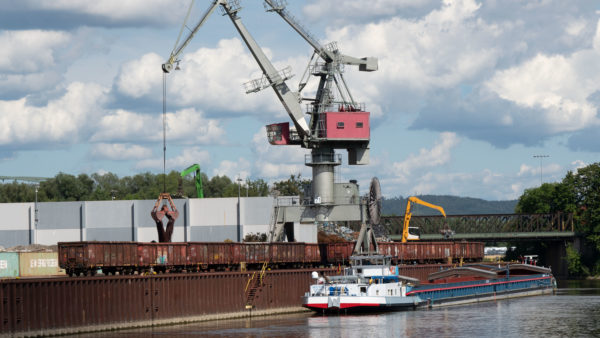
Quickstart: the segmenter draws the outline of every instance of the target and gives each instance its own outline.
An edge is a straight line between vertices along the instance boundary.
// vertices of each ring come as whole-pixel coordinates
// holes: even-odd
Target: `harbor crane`
[[[179,57],[198,31],[217,8],[230,19],[262,71],[262,77],[245,83],[246,93],[252,93],[271,87],[291,119],[292,125],[287,122],[266,125],[268,141],[273,145],[292,145],[310,149],[311,153],[305,156],[305,165],[312,167],[312,183],[309,191],[306,195],[311,197],[301,205],[287,206],[287,212],[280,212],[279,205],[275,206],[275,216],[269,238],[276,241],[281,239],[285,223],[294,222],[308,223],[315,222],[357,220],[363,221],[367,212],[358,195],[358,186],[355,181],[342,184],[334,183],[334,169],[341,164],[341,154],[336,154],[335,149],[347,149],[349,166],[369,164],[370,113],[364,110],[364,104],[356,101],[350,92],[343,74],[346,65],[358,67],[359,71],[371,72],[378,70],[378,60],[374,57],[358,58],[342,54],[334,41],[323,46],[312,36],[286,8],[286,2],[282,0],[264,0],[265,11],[276,13],[315,50],[295,92],[286,83],[292,76],[290,66],[278,71],[244,25],[239,14],[242,9],[239,0],[213,0],[189,34],[181,41],[182,33],[191,12],[191,6],[173,50],[168,59],[161,67],[166,75],[179,65]],[[311,76],[319,78],[315,97],[305,97],[301,94]],[[308,102],[306,113],[302,106],[302,102]],[[309,117],[308,123],[304,115]]]

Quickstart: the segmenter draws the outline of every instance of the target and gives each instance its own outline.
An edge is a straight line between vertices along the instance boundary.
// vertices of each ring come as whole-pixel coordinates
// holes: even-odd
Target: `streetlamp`
[[[539,158],[540,160],[540,187],[543,183],[542,182],[542,169],[543,171],[542,162],[543,158],[547,158],[551,156],[547,155],[533,155],[533,158]]]
[[[39,185],[35,185],[35,192],[34,219],[33,244],[36,244],[37,240],[38,217],[38,197]]]
[[[238,193],[237,212],[237,242],[241,242],[241,223],[240,210],[241,212],[240,203],[240,191],[241,183],[242,179],[238,176],[239,177],[235,180],[238,182]]]

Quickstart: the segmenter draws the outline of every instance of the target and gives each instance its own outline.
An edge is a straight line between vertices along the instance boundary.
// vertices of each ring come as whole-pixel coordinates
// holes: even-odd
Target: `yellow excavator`
[[[411,217],[412,217],[411,208],[412,203],[420,204],[436,210],[440,211],[444,218],[446,217],[445,211],[442,207],[426,202],[416,197],[412,196],[408,198],[408,200],[404,217],[403,226],[402,238],[401,242],[404,243],[410,240],[418,240],[420,239],[419,235],[413,235],[409,233],[409,225]]]

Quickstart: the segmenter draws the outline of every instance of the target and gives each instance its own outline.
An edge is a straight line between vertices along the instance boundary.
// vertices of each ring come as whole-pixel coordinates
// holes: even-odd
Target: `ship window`
[[[357,271],[357,273],[362,273],[362,269],[360,268],[358,268]]]
[[[360,288],[360,292],[362,293],[366,293],[367,289],[367,287],[365,286],[361,287]]]
[[[337,129],[344,129],[344,122],[337,122]]]
[[[356,122],[356,128],[363,128],[363,122]]]

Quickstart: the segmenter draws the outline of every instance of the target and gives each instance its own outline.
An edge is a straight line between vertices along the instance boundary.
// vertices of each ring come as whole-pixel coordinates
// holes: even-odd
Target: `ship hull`
[[[409,310],[416,309],[421,303],[419,297],[412,296],[402,297],[380,297],[358,296],[307,296],[303,297],[303,307],[320,313],[336,313],[377,312],[394,311]]]

